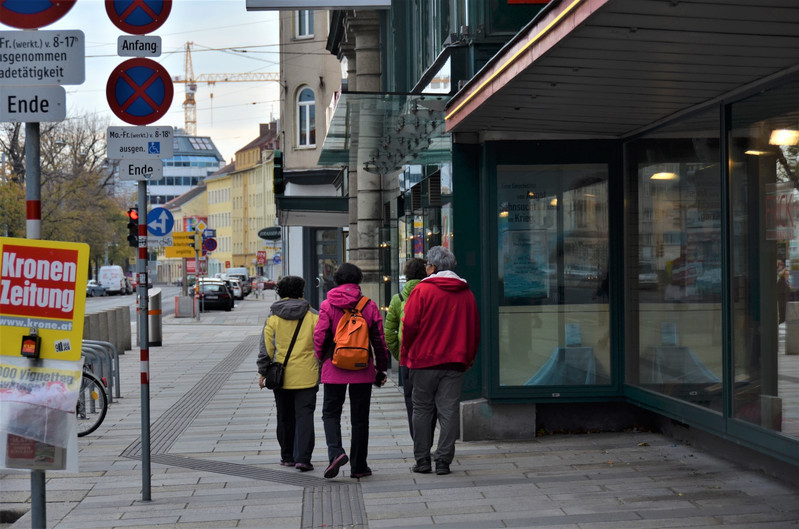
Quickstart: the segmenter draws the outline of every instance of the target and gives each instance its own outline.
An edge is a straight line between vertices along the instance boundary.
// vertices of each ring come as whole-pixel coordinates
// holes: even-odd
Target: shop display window
[[[731,218],[732,333],[734,384],[732,418],[793,437],[799,437],[799,292],[799,83],[794,82],[765,92],[731,106],[731,122],[729,135]]]
[[[525,386],[610,385],[610,351],[608,245],[608,167],[604,164],[501,166],[497,167],[498,261],[500,385]]]
[[[710,111],[667,127],[626,145],[625,152],[628,174],[628,204],[625,226],[627,237],[625,254],[626,274],[627,382],[663,394],[718,411],[722,410],[722,307],[721,180],[718,109]]]

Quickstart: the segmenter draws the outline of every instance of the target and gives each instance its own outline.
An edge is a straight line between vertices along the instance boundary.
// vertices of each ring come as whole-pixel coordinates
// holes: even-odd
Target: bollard
[[[161,288],[153,288],[148,290],[149,305],[148,310],[148,344],[150,347],[162,345],[162,319]]]
[[[799,355],[799,302],[788,302],[786,305],[786,319],[785,323],[786,327],[785,344],[785,353],[788,355]]]
[[[119,354],[124,354],[125,351],[132,349],[131,311],[129,307],[117,307],[118,324],[122,331],[122,339],[119,348],[118,347]]]

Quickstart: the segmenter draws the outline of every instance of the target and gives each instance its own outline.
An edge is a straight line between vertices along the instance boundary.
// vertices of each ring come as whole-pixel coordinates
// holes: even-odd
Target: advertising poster
[[[533,298],[545,298],[549,296],[548,251],[547,230],[512,230],[503,234],[504,296],[508,300],[516,298],[526,299]]]
[[[85,304],[85,294],[88,272],[89,247],[85,244],[10,238],[0,238],[0,355],[21,356],[23,337],[31,334],[31,329],[35,329],[41,340],[39,358],[77,361],[81,356],[81,343],[83,335]]]

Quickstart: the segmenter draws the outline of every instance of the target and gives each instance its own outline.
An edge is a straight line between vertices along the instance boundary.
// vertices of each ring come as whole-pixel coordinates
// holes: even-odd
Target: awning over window
[[[552,3],[496,55],[449,103],[446,110],[446,128],[449,132],[482,134],[484,138],[617,138],[629,136],[687,112],[698,105],[735,97],[757,82],[799,71],[799,3],[793,0],[722,2],[715,0],[642,1],[638,0],[566,0]]]
[[[357,139],[360,149],[366,147],[370,153],[366,166],[367,171],[386,174],[399,170],[404,164],[423,164],[436,163],[448,158],[451,150],[450,136],[444,131],[443,110],[449,96],[439,95],[355,93],[351,92],[340,95],[317,165],[324,166],[349,165],[350,159],[350,145]]]

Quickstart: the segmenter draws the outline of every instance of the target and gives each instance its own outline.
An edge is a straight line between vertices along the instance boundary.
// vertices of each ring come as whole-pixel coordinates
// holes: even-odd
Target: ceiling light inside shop
[[[792,146],[799,145],[799,131],[787,129],[777,129],[771,132],[769,144],[781,146]]]
[[[768,152],[767,151],[755,150],[748,150],[744,152],[746,153],[745,154],[752,156],[762,156],[768,154]]]
[[[553,198],[550,202],[549,206],[555,207],[558,205],[558,201],[557,198]]]
[[[666,172],[659,172],[654,174],[649,178],[652,180],[674,180],[678,179],[678,175],[676,173]]]

